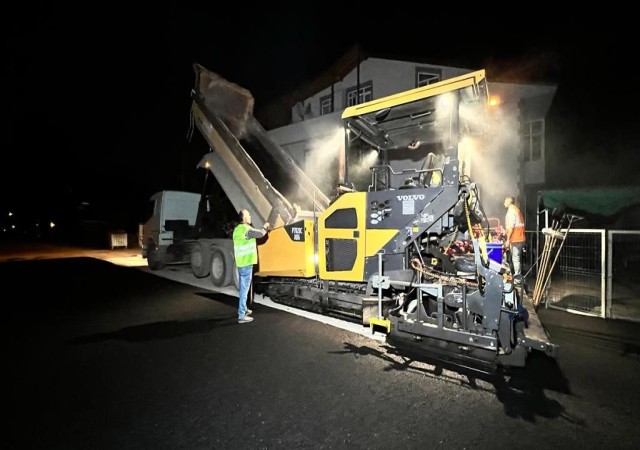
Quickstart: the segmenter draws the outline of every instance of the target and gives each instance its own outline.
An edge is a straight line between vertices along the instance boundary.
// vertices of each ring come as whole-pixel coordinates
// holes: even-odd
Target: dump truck
[[[490,98],[484,69],[344,109],[342,116],[345,133],[343,173],[336,177],[342,181],[333,198],[326,198],[286,153],[268,139],[251,114],[252,99],[247,91],[196,64],[196,86],[192,94],[192,114],[198,128],[211,147],[198,166],[211,170],[236,209],[247,207],[258,226],[268,221],[273,226],[267,237],[258,247],[258,264],[255,271],[254,289],[275,302],[353,321],[385,334],[388,344],[422,350],[432,354],[489,366],[524,367],[528,355],[534,351],[553,356],[556,351],[524,290],[513,283],[508,265],[488,256],[486,236],[489,232],[489,222],[483,214],[480,188],[469,178],[470,159],[458,157],[462,141],[483,145],[489,133],[486,124]],[[296,203],[272,185],[240,143],[249,134],[262,143],[263,153],[273,154],[298,186]],[[212,277],[217,269],[212,254],[222,247],[219,243],[193,235],[190,240],[192,268],[208,267],[213,280],[230,277]],[[231,240],[226,240],[225,269],[234,272]],[[142,252],[148,257],[163,248],[163,243],[150,240]],[[192,214],[193,224],[185,227],[198,229],[198,218],[206,208],[206,199],[200,201],[200,214]],[[370,163],[367,171],[356,169],[364,162]]]
[[[205,171],[204,185],[201,193],[177,191],[163,191],[155,193],[150,199],[148,218],[141,228],[139,239],[143,255],[151,270],[160,270],[168,264],[190,264],[194,276],[200,278],[209,276],[214,287],[223,287],[232,283],[237,287],[238,283],[231,239],[220,237],[220,230],[212,229],[213,217],[218,213],[212,205],[212,199],[207,186],[213,176],[236,210],[247,209],[256,223],[261,225],[268,220],[275,228],[291,223],[295,217],[309,217],[322,211],[329,205],[329,199],[296,164],[290,155],[271,139],[253,115],[253,95],[248,91],[195,63],[196,82],[192,94],[192,119],[211,149],[198,163],[197,168]],[[273,168],[272,178],[279,180],[280,186],[295,186],[296,190],[286,197],[265,176],[257,163]],[[252,148],[252,155],[248,151],[248,147]]]

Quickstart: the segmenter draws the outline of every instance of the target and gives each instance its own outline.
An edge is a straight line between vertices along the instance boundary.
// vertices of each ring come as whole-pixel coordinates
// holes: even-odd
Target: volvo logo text
[[[398,195],[397,198],[400,201],[407,201],[412,200],[414,201],[419,200],[423,200],[425,199],[425,195],[421,194],[415,194],[411,195]]]

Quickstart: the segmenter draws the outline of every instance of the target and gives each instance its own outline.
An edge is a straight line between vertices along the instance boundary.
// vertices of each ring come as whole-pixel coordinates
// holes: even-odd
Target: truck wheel
[[[161,269],[165,267],[166,263],[166,259],[165,252],[163,249],[156,247],[156,244],[151,243],[148,248],[147,253],[147,261],[149,269],[153,271]]]
[[[202,242],[198,242],[193,245],[191,250],[190,257],[191,268],[194,276],[198,278],[204,278],[210,274],[210,253]]]
[[[217,287],[223,287],[229,284],[231,280],[232,273],[231,266],[230,268],[222,250],[215,248],[211,253],[210,276],[213,285]]]

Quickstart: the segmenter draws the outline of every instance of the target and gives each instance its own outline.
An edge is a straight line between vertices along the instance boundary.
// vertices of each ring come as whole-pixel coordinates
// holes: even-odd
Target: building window
[[[361,84],[359,90],[359,95],[357,94],[358,90],[355,86],[346,90],[346,107],[352,106],[373,100],[373,85],[372,81],[368,81],[368,82]]]
[[[543,149],[544,145],[544,120],[536,120],[524,123],[524,131],[523,135],[524,143],[524,161],[539,161],[543,159],[544,155]]]
[[[429,85],[438,82],[442,79],[442,69],[431,68],[417,67],[416,69],[415,86],[418,87]]]
[[[331,95],[327,95],[320,98],[320,115],[326,115],[334,112],[333,98]]]

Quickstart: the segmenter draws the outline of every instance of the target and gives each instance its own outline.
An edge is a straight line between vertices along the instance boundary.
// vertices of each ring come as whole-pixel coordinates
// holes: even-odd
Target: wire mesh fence
[[[607,272],[609,276],[607,286],[607,317],[621,319],[640,321],[640,281],[638,277],[640,270],[640,231],[613,230],[608,232],[607,243],[609,251],[607,257]]]
[[[637,276],[640,271],[640,231],[630,231],[595,229],[569,229],[565,238],[542,294],[542,301],[548,307],[579,314],[599,317],[640,321],[640,281]],[[540,264],[545,237],[541,233],[527,232],[527,251],[525,259],[525,282],[532,291],[540,270]]]
[[[548,306],[571,311],[587,315],[605,317],[605,286],[606,276],[605,255],[605,230],[595,230],[577,229],[568,231],[564,245],[558,256],[558,263],[551,276],[546,301]]]

